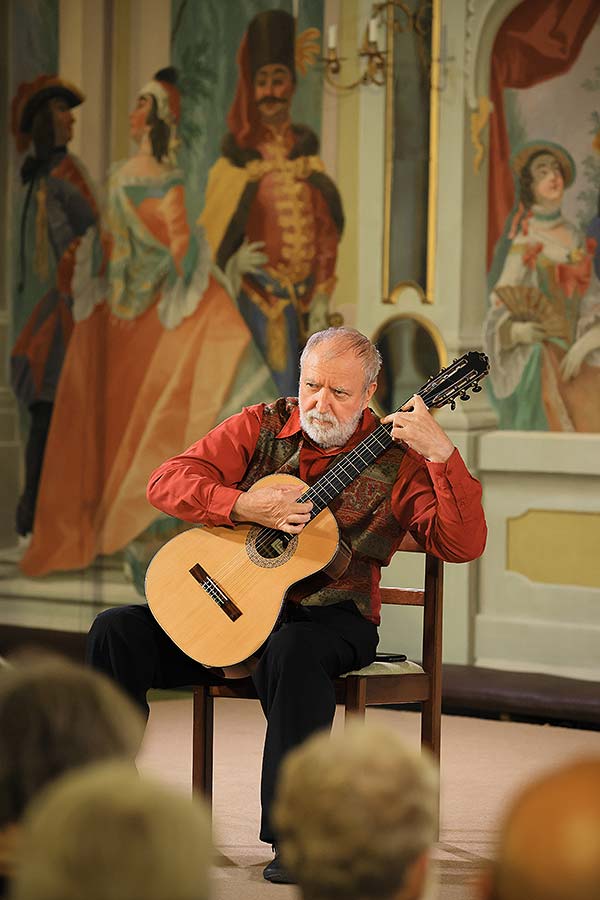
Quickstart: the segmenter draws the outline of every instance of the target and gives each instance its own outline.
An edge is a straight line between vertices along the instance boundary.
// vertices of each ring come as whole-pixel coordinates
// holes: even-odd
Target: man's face
[[[269,64],[260,68],[254,78],[254,98],[257,105],[261,119],[264,124],[277,124],[289,118],[289,110],[295,87],[291,72],[287,67],[280,64]]]
[[[544,153],[536,158],[531,165],[532,183],[533,192],[536,203],[542,205],[555,204],[561,201],[564,190],[564,181],[560,166],[556,158],[551,153]]]
[[[49,104],[51,112],[54,134],[55,145],[60,147],[65,145],[73,138],[73,131],[74,117],[71,109],[65,99],[61,97],[55,97],[50,99]]]
[[[376,382],[371,383],[365,391],[365,378],[362,363],[351,350],[346,349],[334,339],[316,346],[308,355],[301,370],[299,392],[299,408],[302,428],[314,442],[325,448],[343,447],[353,434],[368,403],[376,388]]]

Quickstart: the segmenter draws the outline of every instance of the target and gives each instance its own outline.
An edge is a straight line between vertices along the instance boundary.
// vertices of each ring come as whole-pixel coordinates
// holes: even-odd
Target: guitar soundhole
[[[292,557],[296,549],[299,536],[257,526],[249,531],[246,540],[246,550],[251,561],[263,568],[274,568],[284,564]]]

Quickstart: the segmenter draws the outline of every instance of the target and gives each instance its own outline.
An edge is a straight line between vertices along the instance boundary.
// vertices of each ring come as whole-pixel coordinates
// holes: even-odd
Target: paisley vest
[[[392,512],[391,499],[392,490],[405,450],[399,446],[392,446],[368,467],[336,498],[328,504],[338,523],[343,539],[351,547],[352,555],[349,566],[340,579],[318,584],[316,579],[307,579],[293,586],[287,594],[287,599],[305,605],[328,605],[352,600],[364,616],[378,624],[380,608],[379,569],[388,564],[404,533]],[[262,477],[277,473],[291,474],[299,478],[299,461],[303,440],[302,431],[283,439],[277,436],[298,404],[296,398],[282,398],[265,407],[260,431],[255,450],[239,488],[246,490]],[[373,415],[374,426],[379,423]],[[332,462],[339,460],[337,455]]]

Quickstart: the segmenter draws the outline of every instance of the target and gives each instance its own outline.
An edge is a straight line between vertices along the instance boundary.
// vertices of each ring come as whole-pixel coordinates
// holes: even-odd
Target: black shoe
[[[274,848],[275,854],[274,859],[264,868],[263,873],[264,879],[270,882],[280,884],[298,884],[292,876],[283,866],[278,849]]]

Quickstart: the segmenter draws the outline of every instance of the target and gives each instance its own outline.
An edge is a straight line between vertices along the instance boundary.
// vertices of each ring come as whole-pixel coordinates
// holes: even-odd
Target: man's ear
[[[371,399],[377,388],[377,381],[373,381],[367,388],[365,394],[365,399],[363,408],[367,407]]]

